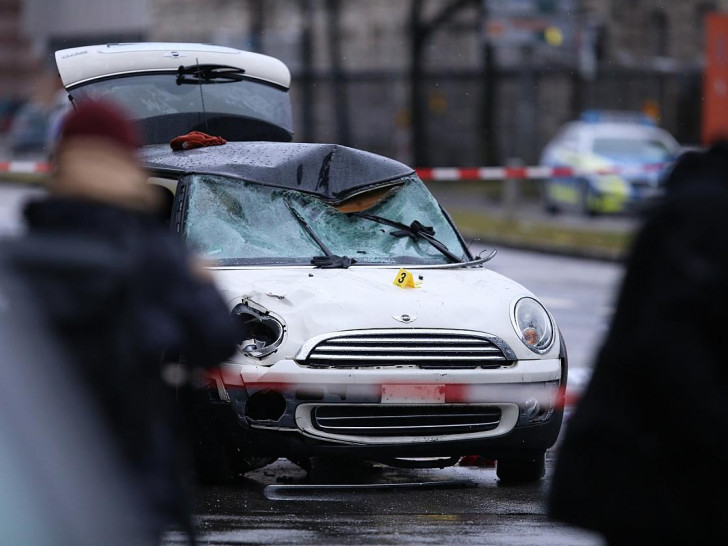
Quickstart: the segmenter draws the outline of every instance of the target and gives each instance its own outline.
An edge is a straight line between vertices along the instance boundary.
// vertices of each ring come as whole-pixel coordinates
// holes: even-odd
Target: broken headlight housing
[[[232,317],[238,327],[239,336],[238,341],[239,350],[246,356],[258,358],[266,357],[276,351],[283,341],[286,329],[285,325],[281,319],[271,314],[268,310],[252,301],[244,299],[231,310]]]
[[[514,305],[512,318],[514,327],[522,342],[530,349],[536,353],[541,354],[546,352],[552,345],[554,338],[554,328],[550,317],[548,313],[540,303],[534,299],[529,297],[525,297],[518,300]]]

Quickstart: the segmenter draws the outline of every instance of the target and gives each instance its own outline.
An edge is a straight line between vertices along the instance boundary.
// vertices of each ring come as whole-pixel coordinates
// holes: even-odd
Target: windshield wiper
[[[433,228],[422,224],[416,220],[412,222],[409,226],[383,217],[360,212],[354,212],[349,214],[351,215],[396,228],[391,234],[396,237],[409,237],[415,241],[423,239],[449,259],[452,263],[463,263],[462,259],[458,257],[449,250],[446,245],[435,238],[435,232]]]
[[[284,200],[286,205],[301,226],[323,251],[325,256],[312,257],[311,263],[316,267],[323,268],[347,268],[356,263],[355,259],[344,256],[340,256],[333,254],[330,250],[310,226],[303,217],[291,204],[288,200]]]
[[[211,64],[196,64],[187,66],[180,66],[177,71],[177,77],[176,81],[177,85],[190,84],[208,84],[232,82],[237,82],[245,79],[245,70],[240,68],[233,67],[225,65]]]

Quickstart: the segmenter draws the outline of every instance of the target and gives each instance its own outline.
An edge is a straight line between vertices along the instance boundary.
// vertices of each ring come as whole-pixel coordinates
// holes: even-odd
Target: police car
[[[279,456],[306,466],[315,457],[361,458],[396,465],[447,466],[470,454],[497,460],[497,474],[502,481],[536,481],[544,475],[545,452],[555,443],[561,426],[567,370],[567,352],[560,331],[546,307],[527,288],[486,268],[494,253],[473,257],[453,222],[411,167],[385,157],[341,145],[292,142],[288,69],[278,59],[208,45],[156,43],[89,46],[55,53],[61,79],[73,100],[102,96],[118,99],[141,123],[147,143],[141,153],[153,183],[171,192],[170,228],[206,259],[240,329],[239,352],[200,386],[204,399],[196,426],[200,472],[211,481],[225,480]],[[169,139],[189,131],[202,131],[226,138],[227,144],[173,152]]]
[[[652,118],[638,112],[587,110],[578,119],[563,126],[543,151],[540,163],[544,166],[567,168],[572,176],[545,180],[543,187],[544,206],[549,213],[557,213],[566,209],[588,215],[639,211],[647,207],[662,194],[662,182],[669,167],[681,151],[681,145],[666,131],[658,127]]]

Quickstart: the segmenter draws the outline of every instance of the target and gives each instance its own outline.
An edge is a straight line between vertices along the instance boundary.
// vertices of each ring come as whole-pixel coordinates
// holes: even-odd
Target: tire
[[[547,214],[551,216],[555,216],[561,213],[561,209],[556,205],[550,202],[546,202],[544,206],[544,210]]]
[[[195,467],[199,484],[205,486],[225,485],[240,479],[246,473],[263,467],[275,461],[276,457],[268,457],[256,456],[247,454],[231,443],[217,439],[197,446],[195,461]]]
[[[229,450],[222,442],[216,441],[209,441],[202,444],[197,444],[195,452],[195,467],[198,484],[205,486],[210,486],[223,485],[232,480],[233,472]]]
[[[562,212],[560,207],[550,198],[549,193],[550,182],[543,182],[541,189],[542,197],[541,195],[543,209],[548,215],[553,216],[560,214]]]
[[[539,481],[545,474],[545,451],[526,459],[500,459],[497,461],[496,474],[499,480],[504,483],[531,483]]]
[[[592,217],[596,216],[596,211],[593,210],[589,202],[589,187],[590,185],[587,179],[582,178],[578,180],[579,192],[579,202],[578,206],[579,212],[582,216],[588,217]]]

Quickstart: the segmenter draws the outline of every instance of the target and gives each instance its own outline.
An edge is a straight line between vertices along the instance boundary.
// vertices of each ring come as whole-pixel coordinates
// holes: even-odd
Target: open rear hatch
[[[55,57],[60,77],[72,101],[88,98],[110,98],[120,103],[141,126],[147,144],[168,143],[172,138],[191,131],[202,131],[233,141],[254,141],[258,140],[290,142],[293,134],[291,107],[289,94],[290,72],[286,65],[276,58],[236,49],[200,44],[166,43],[131,43],[94,45],[56,51]]]

